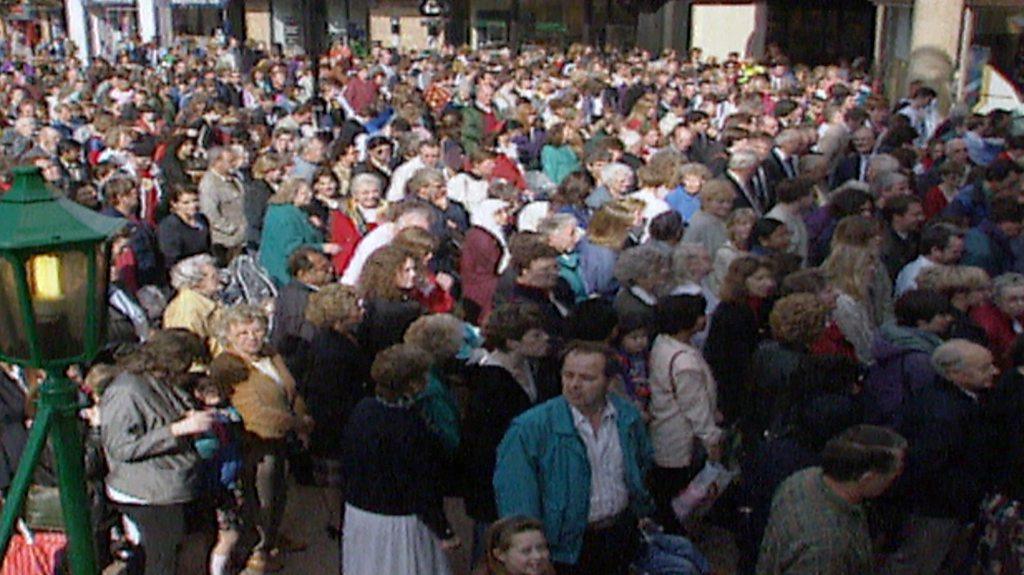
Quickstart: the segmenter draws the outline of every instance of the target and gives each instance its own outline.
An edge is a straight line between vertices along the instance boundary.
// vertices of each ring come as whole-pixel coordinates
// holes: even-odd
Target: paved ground
[[[309,543],[309,548],[304,552],[287,555],[282,575],[334,575],[339,573],[338,542],[329,536],[327,526],[336,524],[338,504],[328,490],[292,485],[285,519],[284,532],[296,539],[300,539]],[[715,575],[732,575],[735,571],[735,549],[728,534],[719,530],[711,529],[700,535],[699,545],[715,566]],[[463,542],[463,547],[451,555],[454,575],[466,575],[470,574],[469,557],[472,535],[472,522],[466,517],[460,500],[448,499],[446,503],[449,517],[453,519],[454,527]],[[211,542],[195,538],[187,542],[179,575],[199,575],[205,572],[205,553]],[[105,571],[104,575],[119,575],[124,571],[118,564]],[[401,574],[380,574],[385,575],[405,575]]]

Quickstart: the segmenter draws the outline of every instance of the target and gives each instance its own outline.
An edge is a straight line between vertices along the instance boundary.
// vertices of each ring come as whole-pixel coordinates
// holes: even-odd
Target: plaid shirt
[[[780,486],[774,497],[769,520],[762,543],[756,573],[762,575],[869,575],[874,572],[872,551],[865,511],[860,505],[853,505],[837,496],[824,482],[820,466],[796,472]]]

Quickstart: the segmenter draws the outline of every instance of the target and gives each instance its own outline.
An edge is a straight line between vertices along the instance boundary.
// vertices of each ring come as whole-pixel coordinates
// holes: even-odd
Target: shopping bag
[[[716,462],[708,461],[697,475],[672,501],[672,508],[678,520],[682,522],[692,517],[700,517],[707,513],[719,497],[738,475],[738,471],[731,470]]]
[[[20,533],[13,535],[0,571],[0,575],[56,575],[58,571],[58,566],[62,564],[67,545],[67,539],[65,533],[55,532],[40,532],[28,535]]]

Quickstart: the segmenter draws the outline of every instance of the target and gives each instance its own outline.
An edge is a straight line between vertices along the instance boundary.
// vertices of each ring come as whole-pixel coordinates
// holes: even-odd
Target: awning
[[[135,7],[136,3],[134,0],[88,0],[82,3],[87,7]]]
[[[552,33],[566,33],[568,29],[564,23],[558,22],[538,22],[535,26],[535,32]]]
[[[226,7],[229,1],[230,0],[171,0],[171,7],[210,8],[222,9]]]

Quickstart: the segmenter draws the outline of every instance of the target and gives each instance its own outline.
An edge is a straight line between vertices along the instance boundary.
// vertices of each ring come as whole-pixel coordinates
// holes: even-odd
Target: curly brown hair
[[[545,321],[541,308],[537,304],[522,302],[512,302],[499,305],[491,313],[484,328],[485,342],[484,347],[490,350],[507,350],[509,341],[520,341],[531,329],[544,329]]]
[[[407,329],[403,338],[405,343],[415,345],[426,352],[431,356],[434,363],[439,363],[455,356],[461,348],[463,341],[463,322],[453,315],[447,314],[430,314],[416,319]]]
[[[358,284],[362,295],[365,299],[379,299],[389,301],[399,301],[405,299],[405,293],[397,286],[396,277],[398,273],[408,260],[412,259],[409,253],[397,246],[390,245],[381,248],[372,253],[368,259],[361,273]]]
[[[748,295],[746,280],[760,269],[766,269],[774,275],[776,268],[775,264],[767,258],[756,256],[741,256],[731,263],[720,288],[720,301],[725,302],[739,302],[744,300]]]
[[[775,305],[769,317],[773,338],[780,343],[789,344],[808,345],[818,339],[825,330],[828,314],[828,310],[816,295],[805,293],[797,293],[782,298]]]
[[[355,288],[346,285],[334,283],[321,287],[318,292],[311,293],[305,312],[305,317],[313,326],[323,329],[330,328],[343,321],[354,316],[360,305],[359,295]]]

